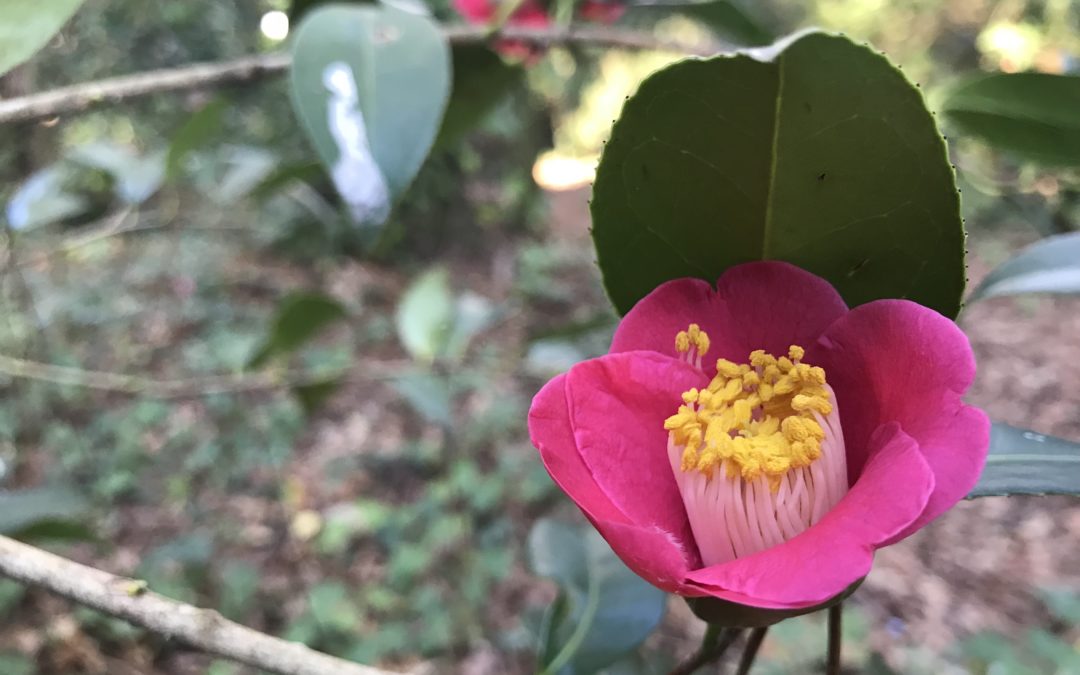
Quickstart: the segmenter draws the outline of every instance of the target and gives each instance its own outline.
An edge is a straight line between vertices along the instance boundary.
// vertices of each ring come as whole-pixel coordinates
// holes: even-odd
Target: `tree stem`
[[[826,675],[840,675],[841,669],[842,625],[842,603],[838,603],[828,609],[828,640],[826,670]]]
[[[279,675],[393,675],[386,671],[350,662],[314,651],[305,646],[250,629],[226,619],[216,611],[180,603],[147,590],[145,582],[120,577],[82,565],[0,535],[0,576],[45,589],[82,605],[87,606],[210,654]]]
[[[709,624],[701,646],[694,654],[671,670],[668,675],[690,675],[702,667],[721,658],[728,648],[732,645],[742,632],[742,629],[734,628],[722,628],[713,624]]]
[[[102,105],[117,104],[133,99],[156,94],[197,89],[207,90],[254,82],[283,75],[291,64],[289,53],[277,52],[248,56],[230,61],[194,64],[82,83],[0,101],[0,123],[29,122],[82,112]],[[730,50],[732,45],[715,40],[691,42],[662,39],[651,32],[604,26],[584,26],[533,28],[518,26],[504,26],[494,31],[488,26],[443,26],[447,40],[452,44],[483,44],[495,39],[509,39],[541,47],[575,44],[624,49],[657,51],[704,56]]]
[[[761,627],[753,630],[748,640],[738,666],[736,675],[747,675],[752,667],[759,649],[763,641],[768,627]]]

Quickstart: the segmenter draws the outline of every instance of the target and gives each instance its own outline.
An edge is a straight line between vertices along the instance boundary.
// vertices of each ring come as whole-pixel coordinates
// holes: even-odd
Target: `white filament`
[[[814,413],[825,434],[820,457],[806,467],[791,470],[782,477],[777,492],[771,490],[768,477],[761,476],[751,481],[743,480],[735,467],[736,478],[727,477],[728,461],[724,460],[709,477],[696,470],[684,472],[681,468],[684,446],[674,444],[669,434],[668,451],[670,461],[704,565],[711,566],[747,556],[780,544],[798,535],[816,523],[839,502],[849,489],[844,442],[835,394],[826,384],[833,409],[827,417]]]

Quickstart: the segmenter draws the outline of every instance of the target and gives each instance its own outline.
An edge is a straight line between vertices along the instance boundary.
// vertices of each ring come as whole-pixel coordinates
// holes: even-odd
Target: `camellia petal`
[[[747,263],[731,268],[724,273],[717,282],[717,293],[725,299],[732,322],[728,330],[730,336],[737,340],[740,350],[737,356],[741,358],[751,351],[761,349],[773,354],[785,354],[791,344],[805,345],[812,343],[829,326],[847,313],[848,308],[836,290],[825,280],[791,264],[777,261]]]
[[[790,344],[810,344],[830,325],[847,312],[846,304],[828,282],[788,263],[770,261],[749,263],[731,268],[719,279],[715,290],[706,282],[696,279],[680,279],[663,284],[636,304],[620,323],[614,336],[610,352],[648,349],[676,357],[672,335],[695,322],[708,334],[712,344],[709,357],[741,361],[753,350],[762,349],[770,353],[785,354]]]
[[[540,450],[545,466],[552,477],[562,490],[572,497],[582,511],[593,521],[630,522],[626,516],[597,484],[591,472],[578,451],[570,419],[570,413],[566,389],[566,374],[552,379],[535,397],[529,415],[529,429],[533,444]]]
[[[567,398],[577,451],[598,485],[634,524],[661,529],[686,546],[693,541],[680,494],[670,471],[666,453],[667,434],[663,427],[667,411],[679,404],[682,391],[706,383],[703,374],[686,363],[649,352],[629,352],[609,355],[578,364],[567,375]]]
[[[818,344],[807,352],[830,372],[830,382],[844,406],[843,430],[849,450],[849,476],[857,476],[866,458],[867,438],[881,424],[895,420],[916,441],[937,477],[937,486],[924,514],[897,538],[903,538],[950,508],[973,489],[983,468],[989,444],[990,421],[982,411],[963,404],[961,399],[975,376],[975,362],[967,337],[952,321],[913,302],[902,300],[882,300],[855,308],[825,331]]]
[[[901,431],[898,424],[881,427],[871,440],[870,458],[852,489],[823,520],[793,539],[765,551],[727,563],[693,571],[688,576],[689,585],[708,595],[738,603],[777,609],[790,609],[817,605],[840,593],[870,571],[874,551],[916,520],[924,509],[934,486],[934,475],[912,438]]]
[[[664,283],[636,304],[620,322],[615,332],[610,349],[611,353],[641,350],[649,350],[677,358],[674,336],[692,323],[697,323],[710,337],[712,343],[709,355],[714,361],[716,357],[733,358],[746,356],[737,352],[742,348],[737,342],[727,342],[727,327],[733,323],[723,298],[717,294],[710,284],[699,279],[679,279]]]
[[[697,565],[697,554],[678,492],[663,453],[650,452],[648,437],[662,450],[666,443],[662,411],[678,400],[682,389],[702,383],[702,373],[682,362],[651,353],[629,353],[584,362],[548,383],[535,398],[529,416],[530,435],[554,481],[573,499],[629,567],[659,587],[675,592],[690,564]],[[624,432],[638,427],[642,436],[635,442]],[[657,474],[657,463],[666,473]]]

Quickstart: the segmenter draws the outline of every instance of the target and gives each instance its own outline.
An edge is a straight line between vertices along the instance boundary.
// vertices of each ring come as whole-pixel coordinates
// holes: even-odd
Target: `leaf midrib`
[[[778,70],[778,76],[776,98],[774,112],[769,171],[769,181],[766,193],[766,205],[762,235],[761,260],[769,259],[769,244],[773,222],[773,214],[774,194],[777,174],[780,124],[780,118],[782,110],[784,79],[784,52],[780,52],[775,62]]]

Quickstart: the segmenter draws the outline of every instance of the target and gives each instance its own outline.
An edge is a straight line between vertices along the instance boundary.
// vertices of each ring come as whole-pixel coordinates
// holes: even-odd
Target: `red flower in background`
[[[625,5],[620,3],[600,0],[586,0],[577,6],[577,17],[585,21],[609,24],[619,19],[625,11]],[[527,28],[544,28],[550,26],[552,21],[549,11],[539,0],[525,0],[506,22],[510,25]],[[454,0],[454,6],[470,24],[489,24],[498,12],[499,2],[492,0]],[[544,52],[542,48],[512,40],[500,40],[497,44],[497,50],[506,57],[532,62]]]

